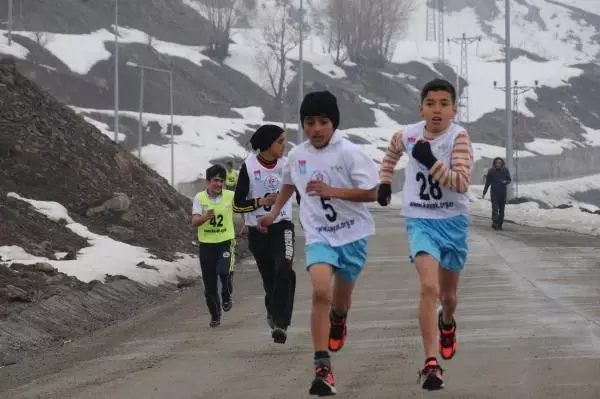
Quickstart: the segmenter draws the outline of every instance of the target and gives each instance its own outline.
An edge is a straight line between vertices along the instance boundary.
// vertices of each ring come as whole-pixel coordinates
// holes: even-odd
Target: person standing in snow
[[[192,226],[198,228],[199,256],[206,301],[211,316],[210,327],[216,327],[220,325],[221,319],[221,299],[223,311],[228,312],[232,307],[233,278],[235,259],[235,235],[233,217],[233,206],[234,192],[223,188],[226,177],[226,171],[224,167],[219,165],[214,165],[206,170],[207,188],[196,195],[193,201]],[[218,284],[219,278],[221,282],[221,298],[219,298]]]
[[[287,341],[287,329],[291,323],[296,285],[296,274],[293,268],[295,237],[294,223],[292,221],[292,200],[287,201],[274,222],[264,233],[257,229],[258,219],[270,212],[282,184],[283,172],[288,160],[284,155],[286,139],[284,129],[275,125],[267,124],[260,127],[251,138],[252,149],[258,151],[258,154],[250,154],[241,167],[237,186],[235,191],[233,208],[235,212],[244,215],[245,224],[248,228],[248,244],[261,276],[265,293],[265,304],[268,322],[274,342],[282,344]]]
[[[504,221],[505,206],[507,198],[507,185],[511,183],[511,176],[509,170],[505,167],[504,160],[498,157],[493,160],[493,167],[488,170],[482,197],[483,199],[491,185],[492,218],[492,228],[496,230],[503,230],[502,225]]]

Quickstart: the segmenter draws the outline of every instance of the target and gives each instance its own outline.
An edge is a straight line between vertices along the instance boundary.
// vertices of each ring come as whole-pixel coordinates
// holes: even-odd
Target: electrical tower
[[[436,41],[436,31],[437,9],[437,4],[438,0],[427,0],[426,13],[426,41]]]
[[[445,42],[444,37],[445,39],[444,24],[444,0],[437,0],[438,4],[438,15],[437,13],[438,19],[437,23],[438,43],[438,55],[439,61],[443,63],[445,59],[444,48],[445,50]]]
[[[469,122],[469,79],[468,68],[469,64],[468,53],[468,46],[473,43],[481,41],[482,36],[467,37],[464,32],[461,37],[453,38],[449,38],[448,42],[460,43],[461,47],[460,75],[467,83],[463,88],[459,101],[463,105],[460,109],[461,114],[460,121]]]
[[[443,62],[445,58],[444,49],[445,40],[444,23],[444,0],[427,0],[426,17],[426,41],[438,41],[438,57],[441,62]]]
[[[534,86],[520,85],[518,81],[514,81],[513,86],[509,89],[512,91],[513,99],[511,113],[514,114],[512,119],[513,123],[513,126],[517,124],[518,108],[518,101],[519,95],[535,89],[538,87],[538,80],[534,80]],[[519,169],[519,141],[517,136],[515,148],[516,155],[515,160],[515,197],[518,197]],[[497,83],[498,82],[494,81],[494,88],[505,91],[506,93],[506,87],[497,87]]]

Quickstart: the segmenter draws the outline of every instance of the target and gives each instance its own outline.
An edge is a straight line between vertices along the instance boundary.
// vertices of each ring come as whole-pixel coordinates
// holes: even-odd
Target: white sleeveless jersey
[[[329,144],[324,149],[316,149],[307,141],[294,148],[288,155],[288,162],[284,175],[284,184],[294,184],[301,194],[300,209],[300,217],[307,243],[324,242],[336,247],[364,238],[375,233],[375,227],[373,219],[365,203],[352,202],[339,199],[324,199],[318,196],[309,196],[306,190],[308,182],[312,180],[321,180],[331,187],[340,188],[350,188],[373,189],[378,185],[378,172],[375,163],[356,145],[344,138],[338,133],[334,133]]]
[[[403,214],[408,217],[431,219],[440,219],[453,217],[459,215],[467,215],[469,211],[469,200],[466,193],[458,193],[442,185],[429,174],[428,168],[413,158],[411,153],[416,142],[424,137],[425,121],[410,126],[403,131],[403,143],[409,158],[405,171],[405,179],[403,189]],[[456,136],[465,130],[462,126],[452,123],[445,134],[430,142],[433,155],[447,167],[451,167],[451,160],[454,143]]]
[[[245,163],[249,179],[249,191],[247,199],[266,197],[265,196],[270,193],[278,193],[282,184],[284,165],[288,162],[285,156],[278,160],[276,165],[273,169],[265,168],[258,160],[257,155],[253,154],[246,159]],[[251,212],[243,214],[246,226],[256,226],[258,219],[271,211],[271,206],[263,206]],[[286,202],[275,222],[276,223],[282,220],[292,220],[292,199]]]

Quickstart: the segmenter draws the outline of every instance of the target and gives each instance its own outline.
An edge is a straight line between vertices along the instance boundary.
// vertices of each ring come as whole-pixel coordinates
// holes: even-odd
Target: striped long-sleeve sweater
[[[473,156],[471,144],[468,132],[464,131],[456,136],[452,152],[450,168],[446,166],[439,160],[435,163],[429,171],[433,178],[439,181],[441,185],[459,193],[466,193],[470,184],[473,161]],[[400,131],[393,135],[390,141],[385,155],[381,164],[380,173],[380,182],[383,183],[391,184],[395,167],[400,159],[405,149],[403,142],[403,133]],[[424,139],[431,139],[435,137],[426,131]]]

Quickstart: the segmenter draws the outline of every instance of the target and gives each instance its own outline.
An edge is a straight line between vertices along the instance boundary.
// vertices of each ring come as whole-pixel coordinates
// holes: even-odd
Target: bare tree
[[[276,7],[270,11],[266,11],[262,16],[260,23],[261,23],[263,47],[264,49],[257,54],[257,61],[261,69],[265,73],[269,88],[275,98],[277,107],[282,106],[288,79],[287,73],[288,55],[299,44],[299,36],[298,25],[290,20],[289,12],[290,10],[290,0],[276,0]]]
[[[346,15],[345,13],[347,0],[327,0],[329,1],[313,6],[313,18],[315,22],[315,32],[324,39],[325,49],[328,53],[333,55],[334,61],[337,65],[341,65],[347,58],[347,54],[345,50],[343,39],[345,20]]]
[[[154,47],[154,37],[152,35],[148,34],[146,34],[146,43],[147,47],[152,48]]]
[[[53,37],[50,33],[35,31],[33,34],[33,39],[36,45],[37,45],[34,54],[34,60],[33,60],[36,65],[39,65],[42,54],[42,52],[45,48],[47,44],[51,41]]]
[[[235,23],[238,9],[241,3],[240,0],[197,0],[202,7],[210,23],[211,29],[209,40],[209,54],[218,60],[223,61],[228,55],[229,49],[231,28]]]
[[[407,20],[415,4],[414,0],[328,0],[323,14],[326,19],[325,39],[329,42],[329,51],[336,63],[341,64],[347,57],[355,63],[381,65],[390,60],[393,55],[395,45],[405,32]]]
[[[376,6],[375,11],[375,17],[373,30],[374,34],[374,44],[378,55],[384,59],[389,61],[393,56],[396,43],[404,36],[409,17],[414,8],[416,3],[411,0],[380,0],[375,2]]]

